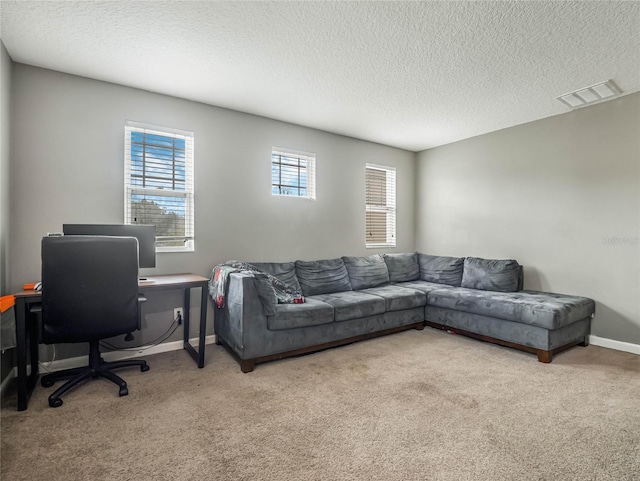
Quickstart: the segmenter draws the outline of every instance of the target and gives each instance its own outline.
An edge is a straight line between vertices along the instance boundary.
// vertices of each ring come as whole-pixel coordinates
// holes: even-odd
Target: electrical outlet
[[[174,320],[179,318],[180,318],[179,325],[181,322],[183,318],[184,320],[183,312],[183,308],[181,307],[177,308],[174,308]]]

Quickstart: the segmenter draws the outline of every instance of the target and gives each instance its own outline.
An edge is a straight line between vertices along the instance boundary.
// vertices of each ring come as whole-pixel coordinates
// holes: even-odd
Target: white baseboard
[[[589,338],[590,344],[598,346],[612,349],[631,353],[640,355],[640,345],[631,343],[604,338],[592,335],[590,335]]]
[[[108,362],[145,356],[183,349],[183,340],[163,343],[151,347],[143,346],[135,350],[109,351],[102,352],[103,359]],[[45,373],[85,366],[88,364],[88,356],[77,357],[58,360],[41,362],[39,370],[41,374]],[[215,335],[205,336],[205,345],[211,344],[215,343]],[[191,345],[197,348],[198,342],[197,337],[190,339]],[[14,367],[11,374],[6,377],[11,378],[17,376],[17,368]],[[1,384],[4,388],[5,381]]]

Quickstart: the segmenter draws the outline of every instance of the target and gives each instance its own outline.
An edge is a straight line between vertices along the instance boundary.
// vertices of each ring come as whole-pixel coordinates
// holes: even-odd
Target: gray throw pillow
[[[420,269],[418,261],[418,256],[416,252],[412,253],[384,254],[384,260],[387,266],[389,273],[390,282],[405,282],[419,279],[420,275]]]
[[[279,279],[297,290],[301,290],[298,279],[296,275],[295,262],[267,263],[263,262],[261,263],[250,263],[259,269],[260,269]]]
[[[491,291],[506,292],[514,292],[518,290],[520,271],[520,267],[516,260],[494,260],[471,257],[467,257],[464,261],[464,271],[461,286],[467,288]]]
[[[307,296],[338,292],[348,291],[352,290],[347,270],[341,258],[334,259],[313,261],[295,261],[296,272],[303,294]]]
[[[441,256],[435,256],[423,254],[419,254],[418,258],[420,270],[420,279],[425,281],[453,286],[457,287],[461,286],[464,262],[464,258]]]
[[[344,263],[348,272],[351,285],[353,290],[357,290],[375,287],[389,283],[389,273],[384,258],[378,254],[366,257],[341,257]]]

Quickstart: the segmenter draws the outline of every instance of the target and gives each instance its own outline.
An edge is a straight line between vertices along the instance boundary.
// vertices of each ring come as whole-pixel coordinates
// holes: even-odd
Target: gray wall
[[[418,153],[413,153],[202,104],[14,63],[2,48],[2,216],[0,241],[6,254],[1,269],[3,293],[18,290],[24,282],[40,279],[40,238],[48,232],[60,232],[63,222],[123,222],[123,135],[125,119],[194,131],[196,140],[196,252],[158,254],[158,267],[142,273],[157,274],[188,271],[207,276],[214,265],[228,259],[261,260],[315,259],[346,255],[366,255],[381,251],[364,247],[364,165],[368,161],[398,168],[398,252],[417,250],[430,253],[518,259],[525,267],[525,287],[591,296],[599,303],[593,335],[640,344],[640,310],[636,294],[640,291],[640,140],[640,94]],[[271,197],[269,190],[271,146],[315,152],[318,160],[317,201]],[[140,342],[148,342],[161,334],[171,321],[173,307],[182,304],[178,295],[149,296]],[[8,108],[13,98],[11,189],[9,185]],[[58,347],[57,358],[79,355],[77,348]],[[7,193],[11,191],[11,240],[9,230]]]
[[[414,202],[415,153],[180,99],[20,64],[14,64],[13,171],[12,284],[14,290],[25,282],[40,279],[40,238],[48,232],[60,232],[63,223],[121,223],[123,219],[123,148],[125,119],[193,131],[195,136],[195,253],[158,253],[156,269],[142,272],[149,274],[188,272],[209,276],[213,265],[229,259],[256,261],[330,258],[343,255],[366,255],[387,251],[410,251],[415,249]],[[364,197],[365,165],[368,161],[397,167],[398,245],[396,249],[374,250],[364,248]],[[317,153],[317,201],[273,197],[270,192],[270,158],[272,145]],[[153,295],[145,307],[147,314],[143,336],[144,341],[152,339],[165,329],[179,300]]]
[[[0,41],[0,164],[0,295],[6,295],[11,293],[10,270],[10,184],[10,160],[11,150],[10,146],[11,128],[11,80],[13,63],[2,41]],[[1,354],[0,363],[0,380],[4,380],[12,366],[12,351],[7,351]]]
[[[514,258],[525,266],[525,288],[582,295],[594,298],[598,305],[592,328],[592,335],[640,345],[640,94],[637,93],[561,115],[491,133],[422,152],[417,156],[416,246],[419,251],[442,255]]]
[[[10,278],[10,258],[9,254],[10,240],[10,159],[11,151],[10,147],[11,135],[11,83],[13,63],[3,43],[0,40],[0,150],[0,295],[5,295],[11,293]]]

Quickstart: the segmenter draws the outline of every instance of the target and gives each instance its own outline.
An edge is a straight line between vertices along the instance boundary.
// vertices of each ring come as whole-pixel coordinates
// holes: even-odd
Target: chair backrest
[[[46,343],[85,342],[102,339],[134,331],[138,328],[138,246],[136,238],[100,236],[59,236],[42,238],[42,341]]]

